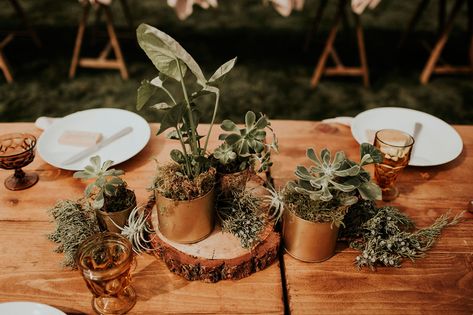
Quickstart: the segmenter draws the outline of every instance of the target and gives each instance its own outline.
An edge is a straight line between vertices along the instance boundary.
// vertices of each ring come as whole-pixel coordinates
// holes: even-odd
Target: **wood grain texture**
[[[48,165],[38,156],[25,169],[38,172],[40,176],[39,182],[31,188],[23,191],[9,191],[4,188],[3,181],[11,172],[0,169],[0,253],[0,302],[11,301],[34,301],[51,305],[69,313],[93,314],[90,301],[92,297],[78,271],[63,270],[61,263],[63,256],[54,252],[55,244],[46,239],[46,235],[55,229],[46,211],[60,199],[76,199],[82,196],[86,183],[72,178],[72,172],[57,169]],[[280,314],[284,312],[284,306],[280,268],[277,262],[260,272],[239,281],[224,281],[214,284],[210,284],[199,281],[190,282],[170,272],[163,262],[150,255],[144,255],[137,258],[137,268],[133,273],[133,283],[138,295],[138,301],[130,314],[189,313]],[[137,156],[115,167],[127,171],[124,178],[137,195],[138,204],[146,204],[150,193],[145,189],[150,186],[156,165],[153,158],[163,162],[169,160],[169,151],[178,145],[162,136],[152,138],[146,147]],[[38,136],[42,133],[31,123],[0,123],[0,133],[15,132],[29,132]],[[156,133],[159,125],[151,124],[152,132]],[[216,146],[215,139],[210,145]]]
[[[414,263],[405,260],[402,268],[378,268],[377,272],[366,270],[358,271],[353,264],[357,252],[341,244],[337,248],[337,254],[326,262],[314,264],[299,262],[285,253],[283,257],[289,308],[292,314],[473,314],[473,214],[467,212],[463,223],[442,231],[442,237],[426,257]],[[463,153],[455,160],[442,166],[432,167],[407,167],[397,181],[401,194],[392,204],[400,208],[411,216],[419,227],[428,226],[440,215],[450,210],[455,214],[466,208],[473,197],[473,154],[473,126],[454,126],[464,141]],[[293,172],[297,164],[307,164],[305,150],[312,146],[319,150],[326,147],[333,151],[344,150],[351,159],[358,160],[359,146],[351,136],[349,127],[311,122],[295,122],[285,121],[272,124],[279,139],[281,153],[274,156],[274,165],[271,172],[277,186],[281,187],[289,180],[294,179]]]

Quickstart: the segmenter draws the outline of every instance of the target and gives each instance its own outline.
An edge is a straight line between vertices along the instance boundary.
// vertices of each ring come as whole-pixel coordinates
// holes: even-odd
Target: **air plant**
[[[145,207],[141,206],[136,206],[131,212],[126,225],[123,227],[118,226],[113,220],[111,220],[114,225],[120,230],[122,235],[126,237],[132,244],[133,250],[136,254],[140,254],[144,251],[147,251],[153,249],[148,245],[151,241],[145,237],[148,235],[154,233],[153,228],[149,225],[148,220],[150,215],[149,211],[141,210]]]

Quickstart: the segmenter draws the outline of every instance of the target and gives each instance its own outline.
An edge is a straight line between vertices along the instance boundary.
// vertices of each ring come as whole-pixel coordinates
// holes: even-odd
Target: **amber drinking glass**
[[[80,246],[77,257],[77,263],[80,271],[89,289],[93,294],[92,305],[94,310],[99,314],[123,314],[129,311],[136,303],[136,294],[131,284],[131,271],[134,261],[132,246],[128,239],[117,233],[107,232],[95,234],[84,241]]]
[[[8,170],[15,170],[14,174],[6,178],[4,183],[6,188],[10,190],[22,190],[33,186],[38,180],[38,175],[33,172],[24,172],[21,168],[29,164],[33,161],[35,154],[36,139],[33,135],[25,133],[11,133],[9,134],[0,135],[0,168]]]
[[[414,138],[410,135],[402,131],[390,129],[384,129],[378,131],[375,136],[374,146],[380,150],[384,158],[382,162],[375,165],[375,178],[382,191],[382,199],[385,201],[390,201],[394,199],[399,195],[399,191],[395,184],[396,179],[404,168],[408,165],[414,142]]]

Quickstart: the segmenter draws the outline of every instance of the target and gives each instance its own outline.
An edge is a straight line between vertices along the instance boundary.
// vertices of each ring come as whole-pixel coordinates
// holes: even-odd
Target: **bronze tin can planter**
[[[219,192],[225,195],[229,195],[233,191],[240,191],[244,190],[249,179],[252,171],[248,168],[242,171],[231,173],[217,173],[218,188]]]
[[[284,212],[283,227],[283,239],[286,252],[293,257],[304,262],[321,262],[330,258],[334,255],[338,234],[338,227],[330,223],[316,223],[305,220],[297,216],[292,212],[288,210]]]
[[[99,225],[101,230],[110,232],[121,233],[120,229],[116,225],[122,228],[126,225],[129,216],[131,212],[136,206],[136,196],[134,199],[133,205],[123,210],[115,212],[107,212],[97,209],[96,210],[96,214]]]
[[[203,196],[195,199],[182,201],[177,201],[163,196],[155,191],[156,204],[158,219],[158,228],[163,235],[170,240],[179,243],[187,244],[199,242],[209,236],[213,230],[214,226],[215,208],[215,188]]]

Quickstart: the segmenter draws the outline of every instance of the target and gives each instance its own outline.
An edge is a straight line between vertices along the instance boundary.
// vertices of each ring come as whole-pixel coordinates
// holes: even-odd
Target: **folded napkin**
[[[94,5],[102,4],[105,5],[110,5],[112,1],[113,0],[78,0],[79,2],[83,4],[89,2]]]
[[[217,0],[167,0],[167,4],[172,7],[173,7],[177,15],[180,20],[184,20],[185,19],[192,14],[193,10],[193,5],[196,4],[200,5],[203,9],[208,9],[209,7],[213,7],[213,8],[217,7]]]
[[[269,0],[272,4],[275,10],[280,14],[285,17],[289,16],[291,14],[292,10],[297,10],[299,11],[303,9],[304,3],[305,0]]]
[[[382,0],[352,0],[351,5],[353,12],[355,12],[357,14],[362,14],[366,8],[367,7],[371,8],[369,9],[374,9],[380,2]]]

